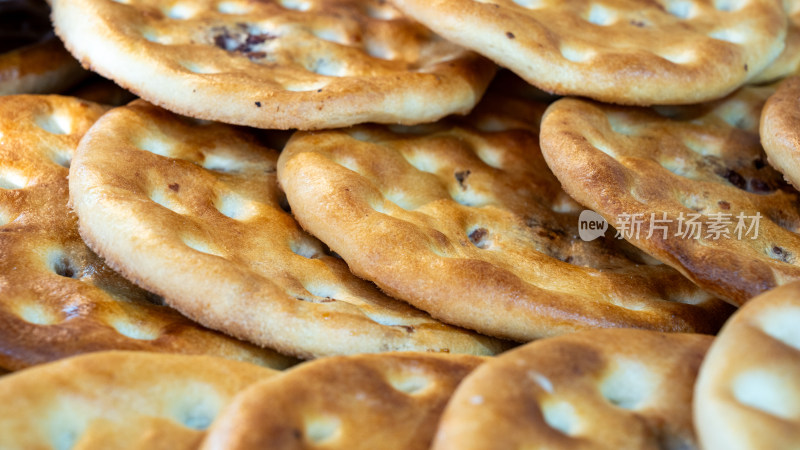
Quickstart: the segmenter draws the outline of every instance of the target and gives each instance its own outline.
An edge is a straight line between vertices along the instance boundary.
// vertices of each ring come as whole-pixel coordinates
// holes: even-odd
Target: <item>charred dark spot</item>
[[[225,31],[225,34],[216,35],[214,38],[214,44],[218,47],[227,50],[227,41],[229,38],[229,34],[228,36],[227,31]]]
[[[213,39],[214,45],[224,50],[242,54],[250,59],[259,59],[264,58],[268,55],[261,47],[265,42],[276,38],[277,36],[267,33],[250,33],[246,24],[237,24],[236,28],[232,30],[225,27],[218,27],[213,29],[214,35]]]
[[[510,39],[515,39],[515,36],[512,32],[508,31],[506,33],[506,37]]]
[[[295,439],[300,440],[303,438],[302,433],[300,430],[296,429],[292,429],[292,434]]]
[[[748,71],[748,64],[744,64],[744,71]]]
[[[317,93],[320,93],[324,90],[321,88],[317,90]]]
[[[266,57],[267,56],[266,52],[260,51],[258,52],[248,52],[244,54],[251,60],[256,59],[262,59]]]
[[[630,24],[632,25],[640,28],[645,27],[646,23],[640,20],[632,19],[634,20],[630,20]]]
[[[256,100],[255,104],[259,109],[262,105],[261,102],[257,101]]]
[[[766,182],[760,179],[752,178],[749,183],[751,192],[760,193],[764,193],[773,191],[772,187]]]
[[[563,259],[563,262],[567,263],[571,263],[573,261],[573,257],[571,256],[567,256],[567,257]]]
[[[747,186],[747,183],[744,177],[736,171],[728,169],[722,174],[723,178],[727,179],[731,184],[740,189],[745,190]]]
[[[761,158],[760,158],[753,160],[753,165],[756,169],[760,170],[761,169],[766,165],[765,161]]]
[[[249,34],[245,40],[245,45],[250,46],[260,44],[271,38],[275,37],[270,35],[264,34]]]
[[[177,183],[172,183],[168,185],[168,187],[169,189],[175,192],[179,192],[180,188],[179,184]]]
[[[488,243],[485,239],[488,235],[488,230],[482,227],[474,230],[468,236],[470,241],[477,247],[483,249],[487,247]]]
[[[462,189],[466,189],[466,187],[464,183],[471,173],[471,171],[469,170],[463,170],[465,171],[461,171],[455,172],[455,174],[454,175],[459,185]]]
[[[721,200],[719,202],[718,200],[718,205],[721,209],[725,210],[729,210],[730,209],[730,205],[729,202]]]

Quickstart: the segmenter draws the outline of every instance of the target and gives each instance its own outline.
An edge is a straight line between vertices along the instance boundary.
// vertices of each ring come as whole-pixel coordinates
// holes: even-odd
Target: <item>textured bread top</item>
[[[472,373],[457,389],[445,411],[433,446],[433,450],[527,449],[698,449],[692,422],[692,396],[695,379],[712,337],[693,334],[671,334],[625,329],[621,330],[595,330],[533,342],[488,361]]]
[[[761,115],[760,128],[760,138],[770,164],[784,174],[785,178],[795,187],[800,186],[800,77],[796,76],[787,79],[781,83],[775,93],[771,95],[765,105]]]
[[[703,288],[739,305],[761,292],[800,276],[800,215],[797,192],[784,182],[780,174],[768,165],[758,137],[758,123],[762,106],[774,88],[745,88],[719,102],[692,107],[649,110],[609,106],[575,99],[559,100],[548,109],[542,124],[542,149],[549,165],[570,195],[584,205],[596,211],[618,229],[624,229],[624,237],[638,247],[679,270]]]
[[[446,38],[477,51],[516,73],[538,87],[559,94],[590,97],[604,102],[641,105],[664,104],[690,104],[719,98],[729,93],[764,69],[783,49],[787,21],[780,0],[433,0],[392,0],[401,10]]]
[[[277,173],[297,220],[345,259],[355,274],[374,281],[381,289],[446,321],[492,335],[524,341],[594,327],[635,327],[674,331],[714,332],[730,311],[722,302],[703,292],[675,271],[610,238],[585,243],[578,236],[578,207],[564,192],[546,166],[538,147],[538,118],[544,105],[511,98],[489,97],[465,121],[444,121],[417,127],[357,127],[340,130],[295,134],[281,153]]]
[[[208,449],[248,450],[256,448],[285,449],[314,449],[318,448],[350,450],[425,450],[429,449],[441,414],[452,394],[463,378],[483,362],[482,358],[464,355],[442,355],[415,353],[388,353],[377,355],[361,355],[327,358],[305,363],[279,377],[275,377],[254,385],[239,394],[212,426],[201,448]]]
[[[76,218],[68,208],[68,169],[79,140],[96,119],[106,111],[105,107],[73,98],[52,96],[0,96],[0,343],[0,366],[16,369],[88,351],[118,349],[210,354],[279,367],[290,365],[290,359],[202,328],[160,303],[160,299],[132,285],[105,265],[102,260],[89,250],[79,236]]]
[[[321,243],[304,232],[287,211],[275,172],[277,153],[260,143],[257,135],[243,129],[220,124],[196,123],[140,101],[108,112],[83,139],[70,172],[71,197],[86,241],[114,266],[142,286],[165,297],[167,303],[206,326],[301,357],[396,350],[414,350],[488,354],[502,350],[506,344],[440,322],[402,302],[387,297],[370,284],[353,276],[342,260],[327,253]]]
[[[203,436],[203,432],[237,393],[252,384],[273,376],[279,372],[246,363],[211,357],[116,351],[82,355],[0,377],[0,447],[7,449],[55,449],[104,450],[108,449],[175,450],[196,448]]]
[[[67,46],[82,63],[154,104],[193,117],[265,128],[290,128],[311,129],[343,126],[361,122],[422,123],[453,113],[467,113],[479,99],[495,70],[491,62],[444,40],[399,13],[394,8],[380,0],[273,0],[269,1],[217,0],[161,1],[61,0],[53,2],[55,27]]]
[[[800,328],[800,282],[795,282],[772,290],[755,298],[742,307],[726,324],[714,342],[701,368],[695,392],[695,425],[704,448],[722,448],[731,450],[761,448],[796,449],[800,440]]]

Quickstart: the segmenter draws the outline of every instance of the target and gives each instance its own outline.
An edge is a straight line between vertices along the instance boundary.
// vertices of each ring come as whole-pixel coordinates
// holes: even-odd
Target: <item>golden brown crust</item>
[[[631,231],[624,223],[627,215],[642,214],[643,222],[638,239],[633,232],[624,236],[638,247],[677,269],[701,287],[737,305],[766,290],[800,276],[800,238],[796,233],[800,226],[797,192],[785,183],[779,173],[766,164],[764,152],[759,143],[758,122],[763,104],[774,88],[745,88],[718,102],[693,107],[651,110],[608,106],[574,99],[559,100],[549,108],[543,120],[541,144],[548,164],[573,198],[604,216],[613,226]],[[648,239],[651,215],[667,221],[667,237],[657,228]],[[688,219],[694,216],[702,225],[699,238],[693,231],[686,235]],[[709,233],[713,222],[723,223],[729,237]],[[751,231],[735,228],[741,223]]]
[[[200,327],[167,307],[153,303],[156,297],[134,286],[106,266],[101,259],[88,249],[79,236],[76,218],[68,208],[68,167],[80,137],[107,108],[74,98],[51,96],[8,96],[0,98],[0,279],[0,366],[14,370],[84,352],[117,349],[186,353],[211,354],[277,367],[291,365],[291,359]]]
[[[252,384],[276,375],[276,371],[250,364],[213,357],[113,351],[83,355],[39,366],[0,378],[0,414],[4,418],[0,423],[0,447],[34,449],[54,448],[97,449],[121,448],[132,449],[194,449],[203,437],[204,431],[236,394]]]
[[[715,1],[709,0],[685,1],[573,0],[394,0],[395,4],[404,12],[452,41],[483,54],[544,90],[565,95],[584,96],[611,103],[642,105],[663,104],[689,104],[716,99],[729,93],[763,70],[783,49],[786,30],[786,18],[780,0]]]
[[[310,129],[344,126],[362,122],[421,123],[453,113],[466,113],[473,107],[491,79],[495,65],[477,55],[439,38],[422,26],[402,17],[392,6],[376,0],[291,0],[260,2],[193,0],[170,6],[154,0],[136,0],[123,3],[101,0],[55,1],[53,19],[58,33],[84,65],[111,79],[145,99],[170,110],[193,117],[259,127],[285,129],[293,128]]]
[[[732,310],[669,268],[641,257],[639,252],[608,239],[584,243],[578,236],[578,207],[562,190],[538,151],[538,118],[544,105],[505,97],[488,97],[465,121],[448,121],[417,127],[357,127],[341,130],[296,134],[283,150],[278,165],[278,176],[298,221],[345,259],[355,274],[374,281],[382,290],[429,312],[441,320],[492,335],[523,341],[595,327],[635,327],[671,331],[714,331]]]
[[[784,80],[775,92],[767,101],[761,114],[760,131],[761,142],[771,165],[784,174],[785,178],[796,187],[800,186],[800,164],[798,160],[800,156],[800,77],[796,76]]]
[[[140,101],[108,112],[83,138],[70,172],[71,197],[85,238],[109,263],[138,284],[165,297],[166,302],[208,327],[301,357],[398,350],[491,354],[506,348],[508,344],[442,323],[402,302],[387,297],[370,284],[353,276],[342,260],[327,253],[321,243],[301,230],[291,215],[282,210],[283,195],[277,186],[275,168],[278,153],[262,145],[254,132],[222,124],[200,124]]]
[[[466,355],[441,355],[418,353],[390,353],[384,354],[326,358],[303,364],[281,376],[256,384],[241,393],[219,417],[210,430],[201,448],[210,449],[310,449],[314,448],[339,449],[425,450],[429,448],[445,405],[461,380],[482,363],[485,359]]]
[[[710,336],[687,334],[671,334],[626,329],[622,330],[595,330],[534,342],[487,361],[463,381],[446,408],[432,448],[436,450],[454,449],[545,448],[549,449],[698,448],[692,424],[691,404],[694,382],[703,357],[712,341]]]
[[[695,391],[694,416],[699,438],[704,448],[721,448],[733,450],[758,448],[795,449],[800,441],[800,334],[800,282],[794,282],[769,291],[753,299],[741,308],[721,330],[702,365]]]

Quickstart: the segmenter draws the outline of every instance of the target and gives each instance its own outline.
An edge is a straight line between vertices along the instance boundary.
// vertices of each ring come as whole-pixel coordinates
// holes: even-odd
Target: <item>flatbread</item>
[[[800,73],[800,0],[784,0],[787,16],[789,20],[789,26],[785,40],[786,42],[784,50],[775,61],[750,81],[755,84],[769,82],[794,74]]]
[[[773,0],[699,0],[695,1],[577,0],[392,0],[402,11],[451,41],[481,53],[544,90],[564,95],[583,96],[610,103],[641,105],[666,104],[689,104],[716,99],[728,94],[760,72],[777,57],[784,47],[786,20],[781,2]]]
[[[770,96],[764,107],[761,117],[760,128],[760,138],[770,164],[782,173],[791,184],[796,187],[800,186],[800,164],[798,160],[800,156],[800,106],[800,77],[796,76],[787,79],[782,82],[774,94]]]
[[[774,289],[755,298],[742,307],[725,326],[713,344],[702,366],[695,391],[694,416],[698,434],[703,448],[746,449],[761,448],[796,449],[800,443],[800,335],[800,283],[795,282]]]
[[[343,257],[355,274],[373,281],[389,295],[405,300],[444,321],[492,335],[522,341],[598,327],[634,327],[670,331],[714,332],[731,310],[669,268],[610,238],[587,242],[579,238],[579,207],[562,191],[557,180],[547,168],[538,148],[538,118],[546,105],[513,98],[489,96],[465,121],[448,121],[412,128],[368,126],[321,132],[295,134],[280,155],[277,174],[298,222]]]
[[[105,0],[53,1],[55,29],[82,63],[148,101],[178,113],[204,119],[272,129],[313,129],[343,126],[364,122],[401,123],[424,123],[452,113],[466,113],[476,104],[495,71],[491,62],[446,41],[402,15],[383,0],[286,0],[263,2],[193,0],[167,4],[154,0],[109,1]]]
[[[114,351],[83,355],[36,367],[0,378],[0,448],[38,449],[42,448],[87,450],[92,449],[195,449],[203,437],[204,431],[236,394],[252,384],[270,378],[280,372],[250,364],[213,357]]]
[[[762,106],[774,89],[770,87],[748,87],[718,102],[693,107],[652,110],[617,107],[573,99],[559,100],[549,108],[543,119],[541,145],[548,164],[573,198],[601,215],[629,241],[658,259],[674,267],[703,288],[737,305],[766,290],[800,277],[800,235],[799,194],[784,182],[780,174],[768,165],[759,141],[758,126]]]
[[[626,329],[622,330],[595,330],[533,342],[488,361],[468,376],[455,392],[443,415],[432,449],[488,449],[511,448],[540,449],[574,449],[578,448],[613,449],[631,448],[694,449],[698,447],[692,424],[692,396],[695,379],[703,357],[712,341],[712,337],[693,334],[672,334]]]
[[[161,304],[157,297],[136,287],[114,272],[84,244],[78,233],[77,220],[68,207],[68,167],[80,139],[93,122],[106,111],[106,107],[73,98],[54,96],[0,96],[0,244],[0,366],[14,370],[89,351],[119,349],[216,355],[276,367],[287,367],[293,359],[227,337],[203,328]]]
[[[442,355],[415,353],[387,353],[385,354],[326,358],[303,364],[279,377],[273,377],[242,391],[212,426],[201,448],[206,449],[252,449],[256,448],[285,449],[317,448],[340,449],[429,450],[442,411],[461,380],[482,363],[482,358],[464,355]]]
[[[505,343],[441,323],[402,302],[387,297],[370,284],[353,276],[342,260],[327,253],[321,243],[301,230],[286,208],[275,172],[277,153],[261,144],[253,132],[221,124],[201,123],[174,115],[140,100],[105,114],[82,140],[70,171],[70,192],[84,238],[109,263],[138,284],[164,297],[169,305],[211,328],[303,358],[352,353],[409,350],[463,353],[492,354],[508,347]]]
[[[80,65],[64,48],[60,41],[53,35],[48,16],[49,8],[43,0],[4,0],[0,5],[0,95],[18,94],[57,93],[75,84],[87,75]]]

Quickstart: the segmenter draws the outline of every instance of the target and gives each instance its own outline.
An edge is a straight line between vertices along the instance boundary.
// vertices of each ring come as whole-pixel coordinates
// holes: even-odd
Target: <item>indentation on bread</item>
[[[796,390],[792,381],[773,371],[753,368],[737,375],[732,381],[731,390],[734,397],[740,404],[756,409],[770,415],[787,420],[796,420],[800,415],[800,400],[792,395]]]

